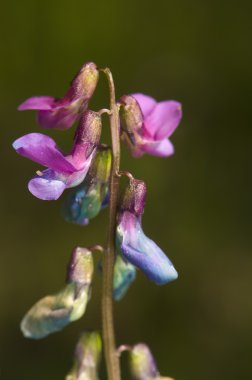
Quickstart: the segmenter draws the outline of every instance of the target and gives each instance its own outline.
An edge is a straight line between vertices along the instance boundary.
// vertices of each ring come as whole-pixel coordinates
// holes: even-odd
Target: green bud
[[[86,309],[86,306],[90,296],[90,289],[93,272],[93,261],[91,252],[84,248],[78,247],[74,249],[69,266],[67,278],[68,283],[58,294],[47,296],[38,301],[27,313],[24,317],[21,323],[21,329],[25,337],[35,339],[40,339],[50,334],[61,330],[71,322],[76,320],[82,317]]]
[[[100,362],[101,356],[101,352],[102,344],[100,336],[98,332],[93,332],[91,333],[84,333],[79,340],[76,347],[75,352],[75,360],[74,365],[70,373],[66,376],[66,380],[98,380],[98,369]]]

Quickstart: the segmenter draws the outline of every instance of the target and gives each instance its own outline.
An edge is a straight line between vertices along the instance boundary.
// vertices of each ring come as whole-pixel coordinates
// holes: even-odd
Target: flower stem
[[[110,181],[109,221],[107,242],[107,246],[103,258],[103,273],[102,296],[102,323],[104,350],[108,376],[108,380],[120,380],[120,373],[119,360],[116,349],[113,316],[113,285],[114,265],[116,253],[115,248],[116,217],[118,200],[119,186],[119,179],[117,175],[119,171],[120,161],[120,145],[119,122],[119,110],[116,103],[114,81],[110,70],[107,68],[102,70],[106,75],[109,83],[110,101],[110,126],[112,145],[112,165]]]

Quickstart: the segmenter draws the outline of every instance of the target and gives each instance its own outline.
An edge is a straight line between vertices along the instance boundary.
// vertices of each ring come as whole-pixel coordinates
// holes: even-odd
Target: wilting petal
[[[50,334],[61,330],[71,322],[75,321],[83,316],[90,296],[90,289],[93,273],[93,261],[91,252],[84,248],[77,247],[73,252],[70,260],[67,279],[68,284],[58,293],[54,295],[47,296],[38,301],[27,313],[24,317],[21,323],[21,329],[25,337],[35,339],[40,339]]]
[[[136,277],[136,270],[134,266],[125,260],[119,255],[117,255],[117,256],[114,268],[113,290],[113,296],[116,301],[117,301],[121,300]]]
[[[76,169],[64,156],[59,149],[56,144],[54,140],[48,136],[38,133],[32,133],[25,135],[14,141],[13,146],[17,153],[31,160],[49,168],[60,172],[73,173]]]
[[[175,101],[164,101],[158,103],[152,111],[144,121],[145,127],[152,136],[153,136],[154,140],[161,140],[170,137],[179,124],[181,120],[182,116],[182,108],[180,103]]]
[[[178,276],[177,272],[171,262],[161,249],[150,239],[144,234],[139,219],[129,212],[123,212],[120,222],[117,228],[117,235],[118,243],[122,256],[131,263],[143,271],[149,279],[160,285],[165,284],[176,279]]]
[[[167,157],[172,155],[173,153],[174,155],[174,147],[170,140],[166,139],[163,140],[159,142],[148,142],[146,139],[142,147],[142,155],[144,152],[155,156],[162,157]]]
[[[152,112],[155,107],[157,103],[157,101],[153,98],[149,96],[145,95],[141,93],[134,93],[136,94],[132,94],[132,95],[137,101],[140,107],[144,117],[145,118]]]
[[[18,110],[22,111],[23,110],[51,110],[54,104],[55,100],[55,98],[48,96],[39,96],[37,97],[32,97],[28,99],[20,105],[19,104]]]
[[[75,359],[74,365],[70,373],[66,376],[66,380],[98,380],[98,370],[101,358],[101,354],[102,342],[100,336],[98,332],[87,333],[85,332],[80,338],[77,344],[75,351],[74,359]]]

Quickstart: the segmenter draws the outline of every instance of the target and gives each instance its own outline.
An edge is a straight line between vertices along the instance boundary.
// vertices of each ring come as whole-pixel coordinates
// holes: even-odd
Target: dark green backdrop
[[[109,66],[114,74],[118,95],[139,91],[160,99],[175,99],[183,102],[184,118],[173,138],[177,154],[167,160],[146,156],[134,161],[124,149],[121,165],[148,183],[148,200],[143,222],[145,230],[169,255],[179,272],[179,280],[165,287],[157,287],[139,273],[137,281],[123,301],[115,307],[118,343],[146,341],[151,345],[161,372],[181,380],[231,380],[252,378],[251,355],[252,346],[251,257],[251,128],[250,123],[252,71],[251,42],[251,1],[126,0],[122,1],[15,0],[3,3],[1,9],[1,179],[0,198],[1,218],[0,290],[1,306],[0,321],[1,333],[0,378],[4,380],[49,380],[63,379],[71,364],[72,352],[80,330],[87,327],[96,328],[100,323],[100,277],[96,278],[92,299],[85,317],[59,333],[40,342],[25,340],[19,330],[19,323],[24,313],[39,297],[58,290],[64,281],[66,264],[72,247],[77,244],[85,245],[104,242],[107,217],[106,210],[86,228],[80,228],[64,223],[59,214],[61,201],[48,203],[32,198],[27,189],[27,182],[38,166],[16,155],[10,146],[13,140],[25,133],[41,130],[36,126],[34,113],[16,113],[17,105],[31,95],[63,95],[73,75],[85,61],[92,60],[101,66]],[[107,89],[105,80],[101,80],[98,92],[92,104],[95,109],[107,105]],[[51,133],[63,147],[69,147],[73,131],[63,133],[57,132]],[[124,370],[124,379],[130,378]]]

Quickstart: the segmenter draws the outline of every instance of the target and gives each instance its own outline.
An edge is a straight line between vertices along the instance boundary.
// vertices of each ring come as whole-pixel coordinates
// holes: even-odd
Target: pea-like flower
[[[169,138],[173,133],[179,124],[182,116],[182,108],[180,103],[176,101],[165,101],[157,102],[154,98],[139,93],[135,94],[123,96],[120,100],[122,113],[121,134],[123,140],[126,144],[134,157],[139,157],[146,153],[156,156],[160,156],[163,157],[172,155],[174,152],[174,148]]]
[[[53,139],[45,135],[38,133],[30,133],[16,140],[13,144],[14,148],[20,155],[49,168],[41,172],[39,170],[36,176],[29,181],[28,188],[31,193],[38,198],[44,200],[55,200],[59,198],[65,189],[77,186],[84,180],[89,169],[97,147],[99,143],[101,132],[101,119],[97,112],[87,111],[83,115],[77,129],[72,150],[69,155],[64,155],[58,147]]]
[[[157,246],[155,242],[148,238],[143,232],[141,222],[141,217],[143,213],[146,195],[146,186],[144,182],[139,180],[131,179],[126,190],[120,207],[117,230],[117,248],[124,259],[143,271],[146,276],[152,281],[160,285],[164,284],[176,279],[178,276],[177,272],[171,262],[161,249]]]
[[[98,380],[98,372],[99,366],[101,359],[101,355],[102,343],[101,338],[98,332],[84,332],[81,336],[76,346],[74,357],[74,365],[72,369],[66,377],[66,380]]]
[[[134,380],[174,380],[169,377],[164,377],[160,376],[153,356],[148,346],[143,343],[139,343],[131,348],[129,352],[130,356],[130,369]]]
[[[27,313],[24,317],[21,323],[21,329],[25,337],[35,339],[39,339],[45,337],[50,334],[61,330],[71,322],[77,320],[82,317],[86,309],[87,303],[90,297],[90,291],[94,268],[92,254],[88,249],[77,247],[73,251],[69,265],[67,277],[67,284],[58,294],[47,296],[38,301]]]
[[[107,205],[109,197],[109,180],[111,168],[111,162],[112,158],[111,153],[111,148],[101,145],[97,150],[85,180],[70,193],[63,206],[63,215],[66,220],[80,225],[84,225],[88,224],[90,219],[94,218],[99,213],[101,209]]]
[[[80,117],[81,113],[87,109],[89,99],[91,98],[98,82],[99,74],[96,64],[89,62],[84,64],[79,72],[73,80],[70,87],[64,97],[59,99],[48,96],[42,96],[32,97],[28,99],[18,107],[18,110],[38,110],[37,119],[39,124],[44,128],[54,128],[63,130],[71,127],[75,121],[77,121]]]

